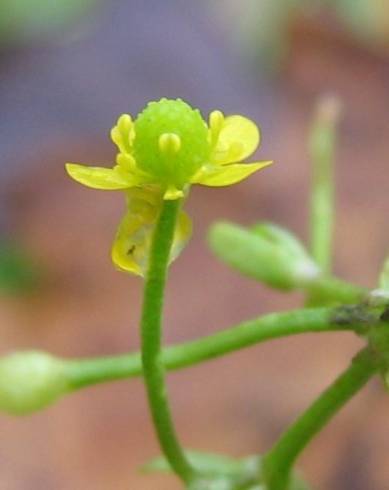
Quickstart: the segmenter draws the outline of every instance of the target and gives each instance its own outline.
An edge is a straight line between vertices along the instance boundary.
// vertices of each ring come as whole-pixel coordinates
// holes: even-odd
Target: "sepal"
[[[127,211],[120,223],[118,228],[111,252],[111,257],[114,264],[118,270],[127,272],[144,277],[147,271],[151,244],[155,226],[162,204],[162,196],[160,191],[156,188],[150,187],[150,190],[138,189],[130,190],[127,194]],[[192,223],[186,212],[180,211],[174,235],[170,258],[170,262],[176,259],[190,238],[192,231]]]

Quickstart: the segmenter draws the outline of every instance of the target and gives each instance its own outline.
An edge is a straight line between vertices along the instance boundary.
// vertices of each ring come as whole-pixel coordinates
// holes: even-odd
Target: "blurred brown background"
[[[139,348],[137,329],[142,281],[114,271],[109,258],[110,245],[124,206],[122,194],[88,190],[67,179],[62,165],[68,160],[94,164],[111,162],[115,151],[105,135],[119,113],[137,113],[148,100],[163,97],[183,97],[206,114],[211,108],[250,116],[261,124],[264,139],[258,157],[274,159],[277,164],[237,186],[223,190],[193,189],[187,208],[195,223],[194,239],[172,269],[166,304],[166,343],[179,342],[216,331],[256,315],[299,306],[301,297],[276,294],[226,268],[210,255],[205,242],[207,228],[214,220],[225,218],[246,224],[265,219],[284,225],[306,237],[309,164],[306,148],[306,137],[314,101],[323,91],[341,95],[345,107],[337,164],[336,273],[372,288],[388,247],[387,156],[389,152],[389,6],[382,0],[315,2],[278,1],[202,2],[113,0],[109,2],[63,2],[8,0],[0,4],[0,222],[1,242],[16,248],[42,272],[43,278],[31,291],[12,295],[6,283],[0,301],[1,352],[35,348],[71,357],[121,353]],[[342,370],[359,347],[359,341],[348,334],[320,334],[274,341],[168,376],[178,428],[185,446],[239,456],[265,451],[285,426]],[[139,474],[137,467],[158,453],[140,380],[103,385],[69,396],[44,412],[25,418],[0,417],[0,486],[1,490],[148,489],[180,489],[174,478]],[[389,486],[389,398],[378,381],[374,381],[341,412],[299,460],[308,478],[318,490],[387,490]]]

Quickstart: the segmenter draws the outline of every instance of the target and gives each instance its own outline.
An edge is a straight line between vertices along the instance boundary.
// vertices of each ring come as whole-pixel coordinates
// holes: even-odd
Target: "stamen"
[[[134,131],[132,117],[128,114],[122,114],[118,119],[116,125],[112,129],[110,134],[112,140],[118,147],[120,152],[125,153],[130,153],[131,149],[132,142],[134,138]]]
[[[216,111],[211,112],[209,116],[209,125],[211,136],[211,145],[216,144],[218,138],[224,122],[224,116],[222,112],[218,110],[214,110]]]
[[[115,126],[111,129],[110,134],[112,141],[119,147],[120,151],[123,144],[122,137],[122,136],[117,126]]]
[[[122,134],[127,134],[129,133],[131,129],[133,124],[131,116],[128,114],[123,114],[118,118],[117,125],[119,129]]]

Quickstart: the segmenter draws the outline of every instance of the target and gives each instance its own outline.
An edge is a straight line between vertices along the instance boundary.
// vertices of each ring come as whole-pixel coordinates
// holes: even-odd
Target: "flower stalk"
[[[170,411],[165,380],[165,371],[162,361],[162,352],[161,348],[163,300],[170,254],[173,241],[175,227],[181,204],[180,200],[164,201],[153,235],[150,252],[149,265],[146,275],[141,323],[141,344],[143,373],[148,397],[149,405],[154,425],[161,448],[173,470],[185,483],[189,483],[194,477],[194,472],[183,451],[178,440]]]
[[[358,317],[353,311],[352,307],[346,308],[324,307],[320,308],[308,308],[279,313],[269,314],[240,323],[240,324],[207,336],[180,344],[163,348],[161,352],[161,361],[165,370],[177,370],[204,362],[262,342],[287,336],[309,333],[346,331],[363,333],[366,329],[366,321],[371,319],[368,315],[369,309]],[[39,410],[55,402],[58,398],[76,390],[102,383],[143,376],[141,352],[134,352],[129,354],[82,359],[66,359],[50,357],[58,365],[62,366],[63,388],[62,392],[57,378],[53,384],[57,397],[48,397],[39,390],[36,395],[38,402],[37,406],[26,403],[27,392],[21,395],[26,409],[17,411],[18,414]],[[6,373],[2,367],[9,364],[10,356],[0,357],[0,408],[9,412],[8,406],[16,414],[12,408],[19,399],[20,392],[13,392],[14,380],[8,369]],[[37,379],[34,375],[30,361],[32,353],[26,352],[17,353],[19,364],[16,373],[20,376],[23,367],[26,377],[26,382],[30,391],[34,384],[35,389],[43,373],[41,368]],[[37,351],[36,356],[46,359],[49,354]],[[379,312],[374,319],[379,328]],[[12,392],[17,398],[8,399]],[[18,378],[18,386],[23,382]],[[50,383],[48,387],[50,393]]]

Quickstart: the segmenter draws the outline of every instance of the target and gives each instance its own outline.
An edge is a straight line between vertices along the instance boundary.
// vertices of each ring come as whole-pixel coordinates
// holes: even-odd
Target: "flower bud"
[[[13,415],[18,415],[27,414],[46,407],[67,391],[68,387],[64,362],[46,353],[37,351],[28,351],[24,352],[17,352],[6,356],[0,359],[0,410]]]
[[[319,268],[308,255],[301,243],[289,232],[275,225],[267,223],[258,224],[250,230],[228,223],[218,223],[211,228],[209,236],[210,246],[217,256],[246,276],[256,279],[274,288],[282,290],[290,290],[303,287],[310,282],[316,279],[320,274]]]

